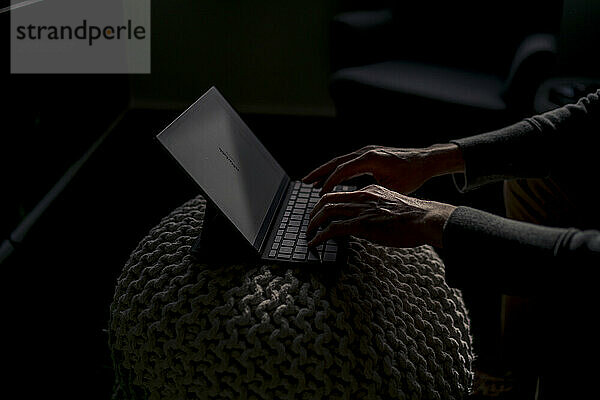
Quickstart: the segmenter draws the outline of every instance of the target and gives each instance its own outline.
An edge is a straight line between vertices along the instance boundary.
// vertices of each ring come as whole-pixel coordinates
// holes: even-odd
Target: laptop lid
[[[205,194],[233,224],[256,250],[260,251],[265,236],[290,179],[283,169],[260,142],[236,112],[216,88],[212,87],[156,137],[200,187]]]

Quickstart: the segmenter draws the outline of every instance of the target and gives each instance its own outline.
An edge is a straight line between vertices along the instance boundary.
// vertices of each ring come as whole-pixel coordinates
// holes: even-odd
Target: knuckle
[[[341,173],[345,167],[346,163],[343,163],[336,166],[332,175]]]
[[[358,159],[362,160],[367,161],[374,159],[377,155],[377,150],[372,149],[365,152],[358,157]]]
[[[324,205],[323,209],[322,209],[324,213],[330,212],[335,208],[335,204],[333,203],[328,203]]]

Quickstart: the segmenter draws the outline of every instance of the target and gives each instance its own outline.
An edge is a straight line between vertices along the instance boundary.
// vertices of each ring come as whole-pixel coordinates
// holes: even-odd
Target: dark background
[[[152,2],[152,73],[148,75],[10,75],[10,12],[1,13],[3,59],[1,80],[3,107],[0,134],[0,241],[15,248],[2,262],[2,305],[5,364],[10,370],[3,380],[25,399],[40,394],[65,398],[108,398],[113,378],[105,330],[117,275],[138,242],[168,212],[198,192],[153,140],[155,135],[210,86],[215,85],[243,115],[244,119],[292,177],[297,178],[331,157],[366,144],[404,146],[415,142],[428,144],[482,131],[489,126],[454,123],[430,136],[427,124],[453,108],[429,108],[428,102],[390,102],[393,117],[371,124],[372,130],[356,129],[346,120],[330,90],[331,74],[341,67],[340,54],[348,44],[344,35],[332,30],[332,19],[341,12],[369,9],[393,9],[403,29],[389,32],[368,48],[382,48],[389,58],[410,57],[474,71],[494,69],[495,75],[507,72],[517,41],[516,28],[540,23],[557,34],[558,57],[551,73],[557,76],[598,77],[597,49],[600,3],[592,0],[533,2],[519,1],[453,2],[427,2],[423,5],[401,2],[243,0],[214,2],[185,0],[176,2]],[[500,187],[494,186],[477,193],[459,196],[449,180],[437,179],[422,190],[420,196],[474,206],[502,214]],[[365,53],[358,47],[350,52],[358,64],[384,60]],[[523,113],[485,122],[503,124],[519,118]],[[54,192],[51,203],[42,199]],[[42,203],[42,213],[33,212]],[[369,121],[368,112],[359,112]]]

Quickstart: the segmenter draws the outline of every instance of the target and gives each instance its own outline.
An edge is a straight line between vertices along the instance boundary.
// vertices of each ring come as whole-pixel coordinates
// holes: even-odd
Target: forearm
[[[459,207],[450,215],[443,229],[443,257],[446,268],[446,279],[451,286],[462,288],[475,287],[499,290],[508,293],[524,295],[534,295],[561,285],[565,288],[572,287],[600,264],[600,231],[581,231],[574,229],[549,228],[508,219],[466,207]]]
[[[568,162],[577,161],[577,149],[593,143],[600,127],[600,90],[583,98],[578,102],[522,121],[495,131],[450,141],[459,146],[464,160],[464,175],[456,176],[459,189],[466,190],[471,189],[493,181],[523,177],[543,177],[549,175],[553,169],[560,169]]]
[[[461,149],[456,143],[446,143],[444,144],[436,144],[424,149],[424,155],[423,159],[426,160],[426,166],[423,166],[429,176],[432,177],[455,173],[463,173],[465,170],[465,165]]]

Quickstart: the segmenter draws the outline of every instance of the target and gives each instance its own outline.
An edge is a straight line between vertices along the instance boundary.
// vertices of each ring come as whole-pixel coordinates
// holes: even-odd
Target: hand
[[[348,154],[337,157],[313,171],[303,179],[303,183],[312,183],[316,186],[322,186],[321,194],[329,192],[337,185],[351,178],[362,175],[372,175],[378,184],[400,193],[412,193],[432,177],[464,170],[464,164],[460,150],[456,144],[444,144],[431,146],[426,148],[406,149],[377,146],[367,146]]]
[[[441,248],[444,224],[456,207],[451,205],[430,201],[421,200],[403,195],[377,185],[371,185],[361,190],[352,192],[340,192],[325,194],[316,205],[311,214],[311,219],[307,230],[309,237],[322,225],[323,230],[317,233],[308,244],[312,247],[320,244],[334,237],[350,235],[364,238],[378,244],[395,247],[413,247],[425,244],[429,244]]]

